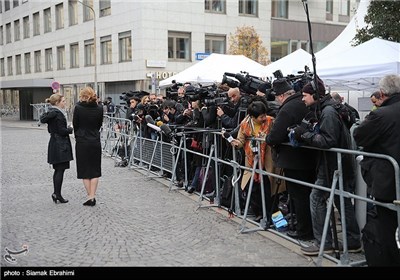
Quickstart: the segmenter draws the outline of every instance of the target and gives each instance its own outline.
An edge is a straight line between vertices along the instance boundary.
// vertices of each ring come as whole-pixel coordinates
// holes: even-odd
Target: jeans
[[[190,185],[194,188],[196,189],[198,187],[199,183],[199,177],[201,169],[200,165],[199,167],[196,167],[194,176],[192,181]]]
[[[326,213],[327,213],[327,200],[329,196],[329,192],[324,191],[316,189],[312,189],[310,196],[310,206],[314,236],[320,245],[322,236]],[[350,199],[348,198],[344,198],[345,206],[345,214],[347,231],[347,235],[348,247],[360,247],[361,242],[360,237],[360,230],[356,220],[355,215],[354,208]],[[328,228],[328,233],[326,239],[325,246],[332,245],[332,233],[330,224]],[[339,196],[335,195],[335,203],[340,213],[340,205]],[[318,179],[314,184],[321,186],[327,186],[322,179]],[[351,188],[346,186],[346,182],[344,182],[344,190],[346,191]]]

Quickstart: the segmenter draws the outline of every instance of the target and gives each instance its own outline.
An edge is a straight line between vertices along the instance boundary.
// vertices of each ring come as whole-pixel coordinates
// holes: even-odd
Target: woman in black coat
[[[53,94],[45,101],[52,105],[47,112],[40,116],[40,122],[48,124],[48,131],[51,135],[48,147],[48,163],[53,165],[54,171],[53,177],[54,193],[51,195],[54,202],[66,203],[69,201],[61,196],[61,190],[65,169],[69,169],[71,160],[73,160],[72,149],[69,136],[72,132],[72,128],[67,126],[67,121],[66,114],[64,110],[66,102],[65,98],[59,94]]]
[[[102,125],[103,119],[103,108],[97,104],[97,96],[93,89],[89,87],[86,87],[80,91],[79,102],[76,104],[73,115],[73,124],[76,142],[75,150],[76,152],[77,176],[78,179],[83,179],[83,183],[87,191],[88,199],[83,205],[88,206],[94,206],[96,202],[95,196],[99,180],[101,176],[101,156],[102,152],[99,131]]]

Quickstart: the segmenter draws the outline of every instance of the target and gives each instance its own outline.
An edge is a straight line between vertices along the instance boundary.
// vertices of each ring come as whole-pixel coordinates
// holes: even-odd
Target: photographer
[[[227,93],[230,100],[230,104],[220,107],[219,105],[217,108],[217,114],[218,116],[221,120],[222,127],[227,128],[235,128],[241,120],[239,120],[239,116],[241,104],[241,95],[240,91],[238,87],[234,87],[236,88],[230,88]]]
[[[259,169],[267,170],[270,160],[267,155],[267,146],[265,142],[260,143],[260,150],[258,150],[257,141],[248,139],[249,137],[264,138],[268,135],[274,119],[266,114],[268,110],[265,104],[260,101],[255,101],[250,103],[247,110],[248,114],[241,123],[237,138],[231,141],[231,145],[236,148],[244,148],[246,160],[244,165],[251,168],[253,168],[255,155],[258,154],[261,159],[261,166],[258,166]],[[261,195],[261,181],[260,174],[255,173],[254,178],[254,182],[250,201],[252,210],[256,216],[256,221],[259,222],[263,217],[263,213]],[[264,175],[263,177],[264,189],[264,196],[266,200],[266,218],[271,222],[271,185],[268,176]],[[241,186],[242,190],[248,190],[252,173],[253,172],[245,170],[242,176]]]
[[[111,117],[114,117],[115,113],[115,105],[112,101],[112,98],[111,97],[107,97],[105,102],[104,103],[106,106],[106,114]]]
[[[126,116],[125,118],[130,120],[134,120],[134,121],[139,123],[141,122],[141,118],[137,115],[137,106],[140,102],[140,98],[139,97],[135,95],[135,96],[129,98],[129,106],[127,109]]]
[[[303,101],[308,107],[320,104],[321,110],[320,116],[316,125],[316,129],[312,129],[302,126],[298,126],[292,130],[297,141],[301,141],[307,145],[323,149],[336,148],[351,149],[351,139],[349,131],[341,119],[334,106],[336,103],[329,94],[326,94],[323,82],[318,78],[316,84],[314,80],[306,84],[303,88]],[[320,248],[325,219],[327,211],[327,200],[329,196],[328,192],[313,188],[310,197],[311,213],[314,236],[317,242],[312,246],[300,248],[303,254],[311,256],[318,255]],[[319,151],[317,163],[317,180],[314,184],[330,188],[330,183],[334,175],[334,171],[338,169],[337,156],[335,153],[324,151]],[[344,197],[344,205],[347,230],[348,252],[361,252],[360,231],[355,217],[354,208],[350,198]],[[343,175],[343,187],[345,191],[353,192],[355,187],[354,157],[351,155],[342,155]],[[324,253],[333,252],[331,229],[329,227],[324,246]],[[339,198],[336,194],[334,201],[340,213],[340,205]]]
[[[301,123],[302,119],[310,112],[302,100],[302,93],[296,93],[285,79],[281,78],[273,81],[273,91],[277,100],[281,105],[271,130],[266,139],[267,144],[272,146],[272,156],[276,167],[283,168],[284,176],[294,179],[314,184],[315,180],[316,155],[314,150],[294,148],[288,145],[281,144],[289,142],[287,128]],[[286,234],[293,238],[304,240],[309,240],[314,239],[311,219],[310,206],[310,201],[309,197],[311,192],[310,188],[290,181],[286,181],[286,187],[294,206],[294,211],[297,220],[296,231],[290,231]]]
[[[269,108],[268,115],[274,117],[276,116],[279,109],[279,103],[275,100],[275,96],[271,93],[271,83],[267,82],[262,84],[258,87],[258,89],[256,93],[257,96],[260,96],[265,98],[268,104],[268,110]]]

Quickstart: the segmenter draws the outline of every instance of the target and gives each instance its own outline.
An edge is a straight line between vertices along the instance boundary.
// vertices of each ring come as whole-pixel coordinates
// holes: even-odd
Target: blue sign
[[[196,56],[196,60],[202,60],[206,58],[211,54],[209,53],[197,53],[195,54]]]

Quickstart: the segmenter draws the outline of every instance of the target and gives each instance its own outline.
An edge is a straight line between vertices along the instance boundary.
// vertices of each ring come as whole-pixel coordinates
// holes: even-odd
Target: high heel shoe
[[[84,206],[95,206],[96,204],[96,199],[94,198],[92,199],[90,199],[83,203]]]
[[[58,200],[60,203],[68,203],[68,200],[63,198],[61,195],[52,194],[52,198],[54,203],[57,203]]]

